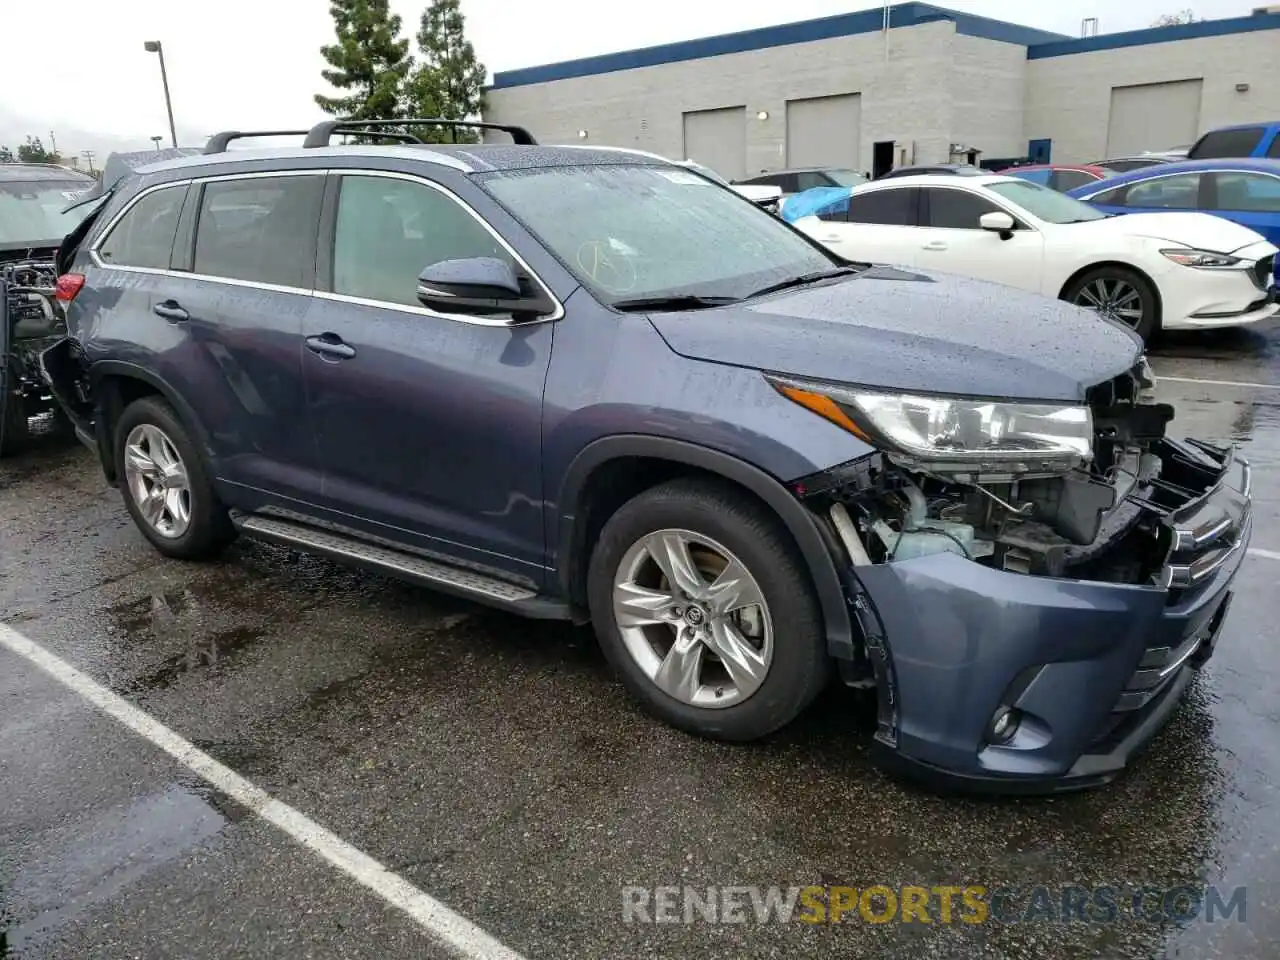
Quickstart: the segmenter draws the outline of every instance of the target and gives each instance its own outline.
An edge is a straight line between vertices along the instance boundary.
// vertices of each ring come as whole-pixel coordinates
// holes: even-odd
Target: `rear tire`
[[[806,567],[781,523],[753,499],[718,481],[691,478],[672,481],[643,492],[621,507],[605,524],[591,558],[587,587],[592,620],[603,651],[632,695],[657,717],[691,733],[722,740],[747,741],[764,737],[791,722],[823,689],[830,667],[822,618]]]
[[[186,560],[202,560],[214,557],[237,536],[226,510],[216,496],[210,477],[187,429],[167,402],[158,397],[144,397],[128,405],[115,425],[115,449],[119,485],[126,506],[139,529],[159,552],[169,557]]]
[[[1144,276],[1133,270],[1118,266],[1102,266],[1087,271],[1071,282],[1063,291],[1062,300],[1090,309],[1133,329],[1146,344],[1152,343],[1160,328],[1160,303],[1154,287]]]

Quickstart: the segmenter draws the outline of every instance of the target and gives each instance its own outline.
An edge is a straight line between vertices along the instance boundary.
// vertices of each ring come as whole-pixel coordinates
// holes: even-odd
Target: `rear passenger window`
[[[299,176],[258,177],[208,182],[204,188],[197,226],[193,272],[207,276],[309,289],[315,260],[315,241],[324,177],[317,175]]]
[[[109,265],[165,269],[169,267],[175,233],[187,187],[184,185],[156,190],[138,200],[112,229],[98,249],[99,256]]]
[[[333,293],[381,301],[418,306],[417,277],[427,266],[446,260],[479,257],[500,258],[516,265],[506,250],[482,224],[449,195],[418,182],[375,176],[346,176],[342,179],[333,249]]]
[[[848,208],[848,221],[864,223],[890,225],[917,225],[916,200],[919,191],[915,188],[877,190],[852,196]]]
[[[1280,129],[1277,129],[1273,136],[1273,138],[1267,152],[1267,158],[1280,159]]]

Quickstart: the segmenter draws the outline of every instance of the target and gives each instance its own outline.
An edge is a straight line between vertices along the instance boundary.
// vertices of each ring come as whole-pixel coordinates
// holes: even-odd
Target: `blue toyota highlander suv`
[[[887,764],[943,784],[1000,790],[1064,790],[1108,781],[1166,720],[1217,638],[1250,532],[1249,467],[1230,450],[1167,436],[1173,409],[1157,401],[1140,342],[1129,330],[1071,305],[974,281],[843,261],[728,189],[685,167],[624,149],[542,146],[516,126],[510,144],[422,144],[417,120],[392,126],[329,121],[309,131],[300,148],[226,149],[237,134],[215,136],[202,155],[145,166],[114,185],[59,252],[58,297],[67,311],[68,337],[42,355],[43,372],[144,535],[167,557],[207,559],[239,534],[329,556],[530,616],[590,623],[626,687],[658,717],[694,733],[735,741],[763,737],[797,717],[833,674],[877,696],[876,752]],[[379,142],[333,147],[333,134],[374,132]]]

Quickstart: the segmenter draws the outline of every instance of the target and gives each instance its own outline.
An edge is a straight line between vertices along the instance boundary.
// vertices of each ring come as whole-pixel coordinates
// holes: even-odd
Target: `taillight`
[[[85,275],[69,272],[58,277],[55,288],[55,299],[64,304],[69,304],[81,290],[85,282]]]

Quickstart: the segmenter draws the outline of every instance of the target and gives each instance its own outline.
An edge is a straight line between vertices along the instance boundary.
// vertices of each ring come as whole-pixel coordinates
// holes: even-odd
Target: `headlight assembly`
[[[770,376],[770,383],[785,396],[887,452],[897,462],[936,473],[967,474],[991,472],[1016,473],[1065,472],[1092,458],[1092,416],[1087,407],[1062,404],[1034,404],[985,399],[935,397],[884,393],[831,384]]]
[[[1190,248],[1170,248],[1159,251],[1167,258],[1183,266],[1214,269],[1230,268],[1238,266],[1244,261],[1240,259],[1226,254]]]

